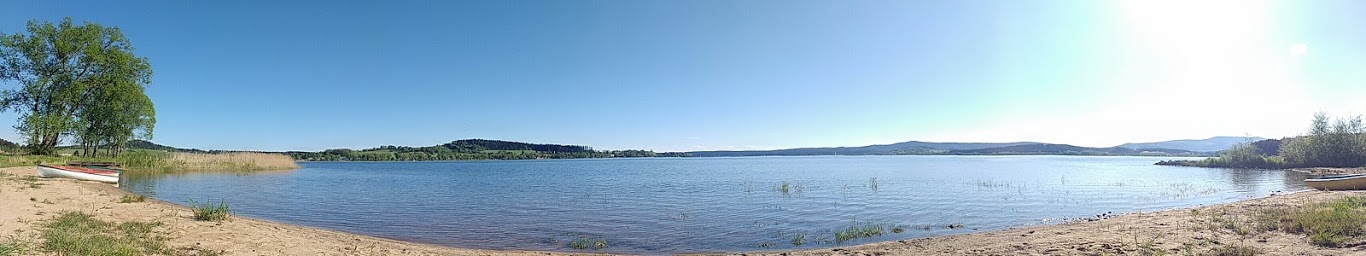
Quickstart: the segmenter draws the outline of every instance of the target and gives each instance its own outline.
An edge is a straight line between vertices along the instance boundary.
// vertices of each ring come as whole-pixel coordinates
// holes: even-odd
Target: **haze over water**
[[[1303,175],[1287,171],[1190,168],[1151,165],[1167,158],[1072,156],[816,156],[806,157],[681,158],[434,162],[304,162],[301,170],[244,174],[193,174],[126,180],[123,188],[182,205],[189,199],[207,202],[227,201],[238,215],[409,241],[474,248],[550,250],[571,250],[567,244],[581,236],[606,238],[609,252],[656,254],[660,253],[814,248],[1002,229],[1012,227],[1054,223],[1106,213],[1152,211],[1232,201],[1268,195],[1272,191],[1304,190]],[[833,234],[853,223],[886,225],[886,235],[837,243]],[[798,235],[805,236],[806,243],[797,247],[791,241]],[[892,226],[905,227],[904,233],[891,233]],[[949,224],[962,224],[962,228],[948,229]]]

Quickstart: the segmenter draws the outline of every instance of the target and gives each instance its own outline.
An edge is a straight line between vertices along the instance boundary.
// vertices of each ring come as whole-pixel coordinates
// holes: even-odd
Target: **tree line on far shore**
[[[318,152],[309,152],[293,151],[285,153],[299,160],[312,161],[429,161],[452,160],[479,160],[483,159],[498,160],[543,159],[600,158],[627,157],[687,157],[688,153],[674,152],[656,152],[645,150],[595,150],[589,147],[572,145],[540,144],[480,139],[466,139],[440,145],[425,147],[385,146],[362,150],[340,149],[331,149]]]
[[[1279,140],[1267,140],[1240,144],[1221,152],[1219,156],[1200,160],[1178,160],[1157,162],[1158,165],[1166,165],[1235,168],[1259,168],[1268,169],[1318,167],[1366,167],[1366,127],[1361,116],[1345,117],[1330,119],[1327,114],[1320,112],[1315,115],[1307,133],[1303,135]]]

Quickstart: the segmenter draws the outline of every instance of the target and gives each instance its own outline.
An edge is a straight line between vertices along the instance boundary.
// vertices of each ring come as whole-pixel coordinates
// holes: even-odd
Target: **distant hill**
[[[948,154],[962,155],[1161,155],[1184,156],[1202,156],[1209,155],[1205,153],[1176,149],[1134,149],[1122,147],[1097,148],[1085,147],[1063,144],[1053,144],[1039,143],[1037,144],[1018,145],[1003,147],[979,149],[950,151]]]
[[[130,149],[146,149],[150,150],[173,151],[184,151],[178,148],[157,144],[149,141],[143,140],[132,140],[126,143],[126,147]]]
[[[1135,155],[1140,152],[1133,149],[1121,147],[1099,148],[1093,148],[1062,144],[1053,144],[1039,143],[1035,144],[1018,145],[992,148],[952,151],[953,154],[998,154],[1021,155],[1056,154],[1063,155]]]
[[[7,140],[1,139],[0,140],[0,148],[4,149],[15,148],[20,147],[18,146],[21,146],[16,143]]]
[[[304,152],[300,151],[282,152],[300,160],[317,161],[416,161],[497,159],[501,160],[530,159],[602,158],[623,157],[678,157],[689,156],[685,153],[671,152],[656,152],[644,150],[595,150],[591,147],[574,145],[544,144],[481,139],[466,139],[438,145],[423,147],[395,146],[384,146],[362,150],[342,149],[330,149],[318,152]]]
[[[858,147],[797,148],[791,149],[741,151],[702,151],[686,152],[692,156],[704,157],[766,156],[828,155],[876,155],[921,154],[938,154],[956,150],[965,150],[991,148],[1040,143],[1034,142],[988,143],[935,142],[908,141],[899,143],[880,145],[874,145]]]
[[[1211,153],[1180,149],[1162,148],[1147,148],[1137,149],[1125,147],[1094,148],[1071,145],[1029,142],[993,143],[922,142],[910,141],[901,143],[855,147],[797,148],[791,149],[743,151],[703,151],[687,152],[690,156],[699,157],[779,156],[826,155],[1151,155],[1174,156],[1207,156]]]
[[[1215,152],[1224,150],[1230,148],[1236,144],[1266,140],[1265,138],[1255,137],[1225,136],[1217,136],[1212,138],[1197,140],[1176,140],[1155,142],[1137,143],[1127,143],[1117,146],[1120,147],[1135,149],[1153,149],[1157,148],[1176,149],[1200,152]]]

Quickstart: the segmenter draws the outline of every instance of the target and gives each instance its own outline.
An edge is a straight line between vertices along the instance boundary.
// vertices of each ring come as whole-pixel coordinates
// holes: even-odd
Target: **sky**
[[[1366,113],[1366,12],[1366,1],[684,1],[523,1],[0,1],[0,33],[22,33],[28,20],[59,22],[63,17],[119,27],[155,71],[147,92],[156,105],[158,123],[152,141],[176,147],[245,150],[318,150],[330,148],[368,148],[383,145],[426,146],[467,138],[584,145],[602,149],[649,149],[659,151],[735,150],[882,144],[913,140],[989,142],[1031,141],[1105,147],[1123,143],[1247,135],[1274,138],[1303,133],[1315,111],[1345,117]],[[0,125],[13,126],[17,113],[0,113]],[[0,129],[0,139],[19,140],[12,129]]]

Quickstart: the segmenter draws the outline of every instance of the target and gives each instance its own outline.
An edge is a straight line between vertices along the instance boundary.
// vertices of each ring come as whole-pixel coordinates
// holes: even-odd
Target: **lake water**
[[[605,238],[609,252],[652,254],[688,252],[804,249],[993,230],[1032,225],[1049,224],[1106,213],[1144,212],[1241,200],[1280,191],[1305,190],[1304,175],[1287,171],[1221,169],[1157,166],[1152,163],[1171,158],[1068,156],[816,156],[808,157],[664,158],[438,162],[304,162],[300,170],[243,174],[190,174],[126,180],[123,188],[175,203],[227,201],[237,215],[408,241],[474,248],[574,251],[569,245],[580,237]],[[854,224],[884,226],[885,235],[837,242],[834,234]],[[903,227],[903,233],[891,233],[893,227]],[[802,246],[792,243],[800,235]]]

